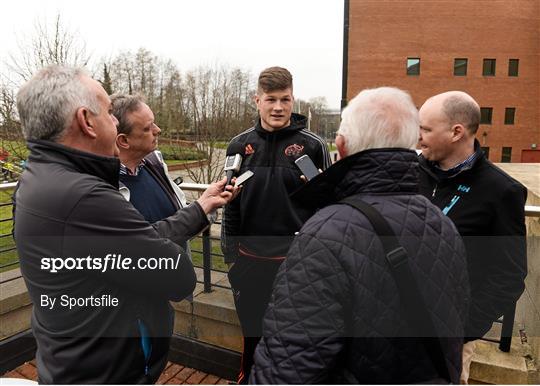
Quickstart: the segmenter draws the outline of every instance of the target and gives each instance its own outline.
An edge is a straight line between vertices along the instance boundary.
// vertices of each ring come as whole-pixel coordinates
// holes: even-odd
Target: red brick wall
[[[533,143],[540,145],[540,0],[350,0],[349,52],[347,98],[351,98],[364,88],[383,86],[395,86],[410,92],[417,106],[421,106],[429,96],[448,90],[462,90],[473,96],[482,107],[493,107],[492,125],[481,125],[477,135],[482,145],[490,147],[490,159],[500,163],[502,146],[512,147],[512,162],[520,162],[522,149],[530,149]],[[406,57],[421,57],[421,71],[419,76],[406,76]],[[468,58],[467,76],[453,76],[454,58]],[[482,76],[483,58],[496,58],[496,77]],[[519,77],[508,77],[508,59],[519,59]],[[505,107],[516,107],[515,125],[504,125]]]

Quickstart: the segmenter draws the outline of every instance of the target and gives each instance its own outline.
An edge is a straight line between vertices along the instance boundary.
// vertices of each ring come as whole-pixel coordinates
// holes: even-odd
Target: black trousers
[[[242,360],[238,378],[238,384],[247,384],[249,379],[249,375],[254,362],[254,354],[258,343],[262,335],[263,318],[272,293],[274,280],[282,260],[271,260],[248,258],[241,255],[237,260],[229,272],[229,280],[233,290],[235,305],[242,329],[243,337],[243,345]]]

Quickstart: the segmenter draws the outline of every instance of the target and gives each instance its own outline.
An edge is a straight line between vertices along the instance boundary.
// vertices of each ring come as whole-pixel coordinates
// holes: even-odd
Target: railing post
[[[510,350],[513,330],[515,315],[516,303],[514,303],[512,307],[504,314],[502,326],[501,337],[499,345],[499,349],[504,352],[509,352]]]
[[[204,292],[207,293],[211,292],[211,270],[212,266],[211,259],[211,246],[210,231],[210,227],[203,231],[202,235],[203,255],[203,266],[204,288]]]

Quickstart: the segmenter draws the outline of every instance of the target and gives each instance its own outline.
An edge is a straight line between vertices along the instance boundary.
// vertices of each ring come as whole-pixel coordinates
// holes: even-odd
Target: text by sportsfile
[[[108,254],[104,257],[93,257],[90,255],[84,258],[76,257],[78,258],[69,257],[64,259],[60,258],[43,257],[41,260],[41,269],[54,273],[64,269],[69,270],[97,270],[103,272],[110,270],[120,270],[139,269],[144,270],[178,269],[180,261],[181,254],[178,254],[177,258],[143,258],[133,259],[128,257],[124,257],[120,254]]]

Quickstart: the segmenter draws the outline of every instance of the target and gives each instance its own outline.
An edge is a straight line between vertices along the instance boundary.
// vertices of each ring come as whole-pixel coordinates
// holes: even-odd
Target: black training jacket
[[[199,232],[208,223],[202,208],[196,203],[151,226],[118,191],[119,160],[114,158],[103,157],[69,148],[49,141],[29,141],[30,153],[26,168],[19,181],[14,200],[14,233],[22,272],[33,304],[32,327],[37,343],[36,359],[40,383],[67,384],[131,384],[155,382],[166,364],[169,339],[172,333],[173,319],[169,300],[179,300],[190,294],[194,288],[196,279],[192,264],[177,243],[182,243]],[[109,253],[133,260],[127,269],[109,269],[104,272],[81,264],[82,270],[72,266],[72,261],[85,261],[86,257],[104,259]],[[168,258],[175,262],[174,268],[150,269],[138,264],[149,258]],[[118,306],[93,306],[85,299],[107,295],[118,299]],[[54,258],[69,262],[70,269],[60,269],[55,273],[47,268],[47,258]],[[151,341],[151,351],[145,356],[141,342],[141,321]],[[67,299],[81,299],[87,306],[61,306],[62,295]],[[43,306],[41,302],[44,295],[57,300],[54,308]]]
[[[303,185],[300,177],[301,173],[294,161],[306,153],[318,168],[323,170],[330,166],[331,162],[326,144],[322,139],[305,128],[306,120],[304,116],[292,113],[290,126],[274,132],[268,132],[262,128],[259,121],[257,125],[245,131],[232,139],[229,145],[240,143],[244,149],[243,160],[239,175],[247,170],[254,172],[254,176],[246,182],[239,196],[225,207],[221,239],[225,262],[234,262],[241,249],[243,255],[250,256],[276,258],[284,258],[294,235],[313,212],[300,207],[291,202],[289,195]]]
[[[476,140],[475,149],[477,156],[476,162],[469,168],[449,178],[439,179],[434,171],[434,166],[421,156],[419,158],[421,167],[420,180],[420,192],[446,213],[449,218],[453,221],[464,240],[467,252],[471,292],[471,307],[465,335],[470,339],[481,337],[491,328],[492,323],[514,305],[524,290],[527,267],[524,208],[528,192],[525,187],[489,161]]]
[[[301,202],[323,208],[307,221],[294,241],[276,277],[273,294],[264,319],[263,337],[257,348],[250,382],[261,384],[365,383],[369,384],[420,383],[439,378],[421,342],[413,338],[400,302],[400,295],[387,263],[380,239],[363,213],[338,201],[350,196],[356,196],[375,207],[389,223],[408,255],[410,267],[425,301],[437,332],[444,340],[443,351],[452,381],[459,384],[464,325],[468,306],[468,284],[464,246],[453,223],[424,197],[418,194],[418,164],[415,152],[402,149],[376,149],[364,151],[341,160],[310,182],[295,196]]]

